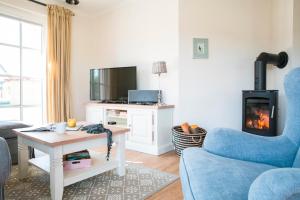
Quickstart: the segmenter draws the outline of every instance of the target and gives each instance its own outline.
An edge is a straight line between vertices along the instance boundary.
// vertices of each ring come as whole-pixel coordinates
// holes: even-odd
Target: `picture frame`
[[[209,53],[208,39],[206,38],[193,38],[193,59],[208,59]]]

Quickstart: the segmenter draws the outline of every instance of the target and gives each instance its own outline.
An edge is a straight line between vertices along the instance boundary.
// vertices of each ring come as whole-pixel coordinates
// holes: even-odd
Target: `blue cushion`
[[[299,200],[300,198],[300,194],[298,193],[299,194],[294,194],[290,197],[286,200]]]
[[[300,168],[300,150],[299,148],[296,156],[294,160],[293,167],[296,168]]]
[[[249,188],[253,181],[262,173],[267,170],[277,168],[274,166],[245,161],[231,159],[212,154],[200,148],[193,147],[184,150],[181,157],[180,170],[183,192],[186,200],[194,199],[199,200],[223,200],[227,199],[234,200],[247,200]]]
[[[286,116],[285,127],[282,135],[286,136],[287,137],[298,146],[299,146],[300,142],[300,111],[300,68],[296,68],[292,70],[286,75],[284,84],[285,86],[285,92],[287,99],[287,112]]]
[[[279,168],[275,169],[269,170],[260,175],[252,184],[249,191],[248,200],[285,200],[289,199],[290,200],[299,199],[300,191],[300,169],[296,168]]]
[[[295,156],[298,150],[298,146],[287,137],[283,135],[275,137],[265,137],[244,132],[236,130],[225,128],[218,128],[220,129],[215,129],[207,134],[205,139],[203,148],[209,152],[217,155],[235,159],[254,162],[266,164],[275,166],[280,167],[291,167],[293,164]]]

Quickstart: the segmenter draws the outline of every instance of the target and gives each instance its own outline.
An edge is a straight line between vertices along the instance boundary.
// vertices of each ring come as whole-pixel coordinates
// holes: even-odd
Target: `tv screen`
[[[119,68],[112,68],[90,69],[90,100],[113,101],[126,101],[128,97],[128,90],[137,90],[136,71],[136,67],[121,67]]]

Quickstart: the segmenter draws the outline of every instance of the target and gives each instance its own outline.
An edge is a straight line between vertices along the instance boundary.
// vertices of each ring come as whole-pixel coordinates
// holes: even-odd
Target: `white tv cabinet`
[[[126,148],[129,149],[154,155],[160,155],[173,149],[172,138],[173,115],[174,105],[144,105],[122,104],[115,104],[95,103],[91,102],[86,105],[86,121],[93,123],[102,123],[106,126],[110,120],[116,122],[115,126],[131,128],[126,137]]]

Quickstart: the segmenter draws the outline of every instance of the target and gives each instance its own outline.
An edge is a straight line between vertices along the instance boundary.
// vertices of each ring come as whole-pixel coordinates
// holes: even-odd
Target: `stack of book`
[[[91,166],[92,162],[90,155],[87,149],[83,151],[75,152],[70,154],[64,155],[64,163],[63,161],[64,169],[67,170],[78,169],[87,168]]]

